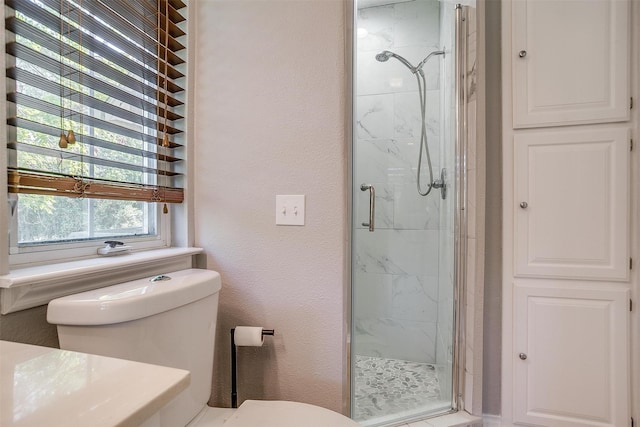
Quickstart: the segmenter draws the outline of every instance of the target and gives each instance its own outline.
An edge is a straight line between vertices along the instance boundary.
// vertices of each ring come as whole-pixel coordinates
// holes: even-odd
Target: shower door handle
[[[363,226],[368,226],[370,232],[374,232],[374,225],[375,203],[375,190],[373,185],[367,184],[361,184],[360,188],[362,192],[363,191],[369,191],[369,223],[362,223]]]

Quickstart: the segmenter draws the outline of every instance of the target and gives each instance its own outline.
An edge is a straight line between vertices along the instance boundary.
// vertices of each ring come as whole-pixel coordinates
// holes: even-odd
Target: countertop
[[[188,386],[190,379],[189,371],[100,356],[4,341],[0,341],[0,427],[57,427],[133,427],[139,425],[170,401]]]

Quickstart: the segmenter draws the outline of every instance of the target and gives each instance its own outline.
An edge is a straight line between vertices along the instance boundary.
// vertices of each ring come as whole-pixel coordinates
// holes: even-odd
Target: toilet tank
[[[151,278],[146,278],[68,296],[51,301],[48,306],[47,319],[49,323],[57,325],[60,347],[64,349],[119,358],[189,370],[191,374],[190,386],[160,412],[161,427],[185,426],[206,405],[211,393],[214,345],[218,305],[218,295],[221,288],[221,278],[217,272],[199,269],[189,269],[169,273]]]

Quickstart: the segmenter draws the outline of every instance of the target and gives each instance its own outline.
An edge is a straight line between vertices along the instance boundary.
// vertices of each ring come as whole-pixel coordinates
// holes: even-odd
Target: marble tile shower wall
[[[436,337],[438,314],[438,299],[440,219],[440,200],[438,190],[426,197],[417,195],[416,178],[421,126],[419,96],[416,77],[395,58],[385,62],[376,62],[375,55],[383,50],[390,50],[417,64],[430,52],[440,49],[439,2],[432,0],[416,0],[358,10],[357,71],[357,103],[355,165],[356,204],[355,293],[355,354],[432,363],[436,361]],[[425,69],[427,82],[427,131],[435,177],[440,175],[440,57],[433,57]],[[358,191],[361,183],[373,184],[376,191],[376,231],[372,233],[359,224],[368,220],[368,193]],[[428,175],[423,173],[422,183],[428,182]]]
[[[481,349],[474,346],[482,340],[482,329],[478,327],[483,315],[483,278],[484,274],[482,253],[478,253],[478,247],[484,247],[484,228],[478,225],[484,223],[484,182],[482,177],[485,165],[483,156],[484,150],[484,141],[477,138],[478,82],[477,11],[474,4],[468,9],[466,74],[467,112],[467,172],[468,186],[467,209],[468,222],[467,231],[467,259],[466,263],[467,275],[465,294],[466,298],[465,341],[465,388],[464,393],[465,407],[470,408],[476,413],[481,413],[481,400],[474,404],[473,396],[480,396],[482,387],[481,372],[475,371],[474,367]]]

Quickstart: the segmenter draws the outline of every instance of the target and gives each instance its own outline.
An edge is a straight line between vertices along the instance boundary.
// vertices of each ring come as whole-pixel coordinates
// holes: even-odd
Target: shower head
[[[394,54],[391,52],[386,50],[380,53],[375,56],[376,60],[380,62],[385,62],[389,60],[389,58],[393,56]]]
[[[376,60],[380,62],[384,62],[388,61],[392,57],[396,59],[402,63],[414,73],[417,71],[417,68],[413,66],[410,62],[401,56],[393,52],[385,50],[375,56]]]
[[[392,57],[396,59],[405,65],[414,74],[419,72],[422,73],[422,68],[431,57],[435,55],[443,55],[446,53],[443,51],[436,51],[432,52],[425,58],[416,66],[414,66],[407,60],[401,56],[393,52],[385,50],[381,52],[375,56],[376,60],[380,62],[384,62],[388,61]]]

